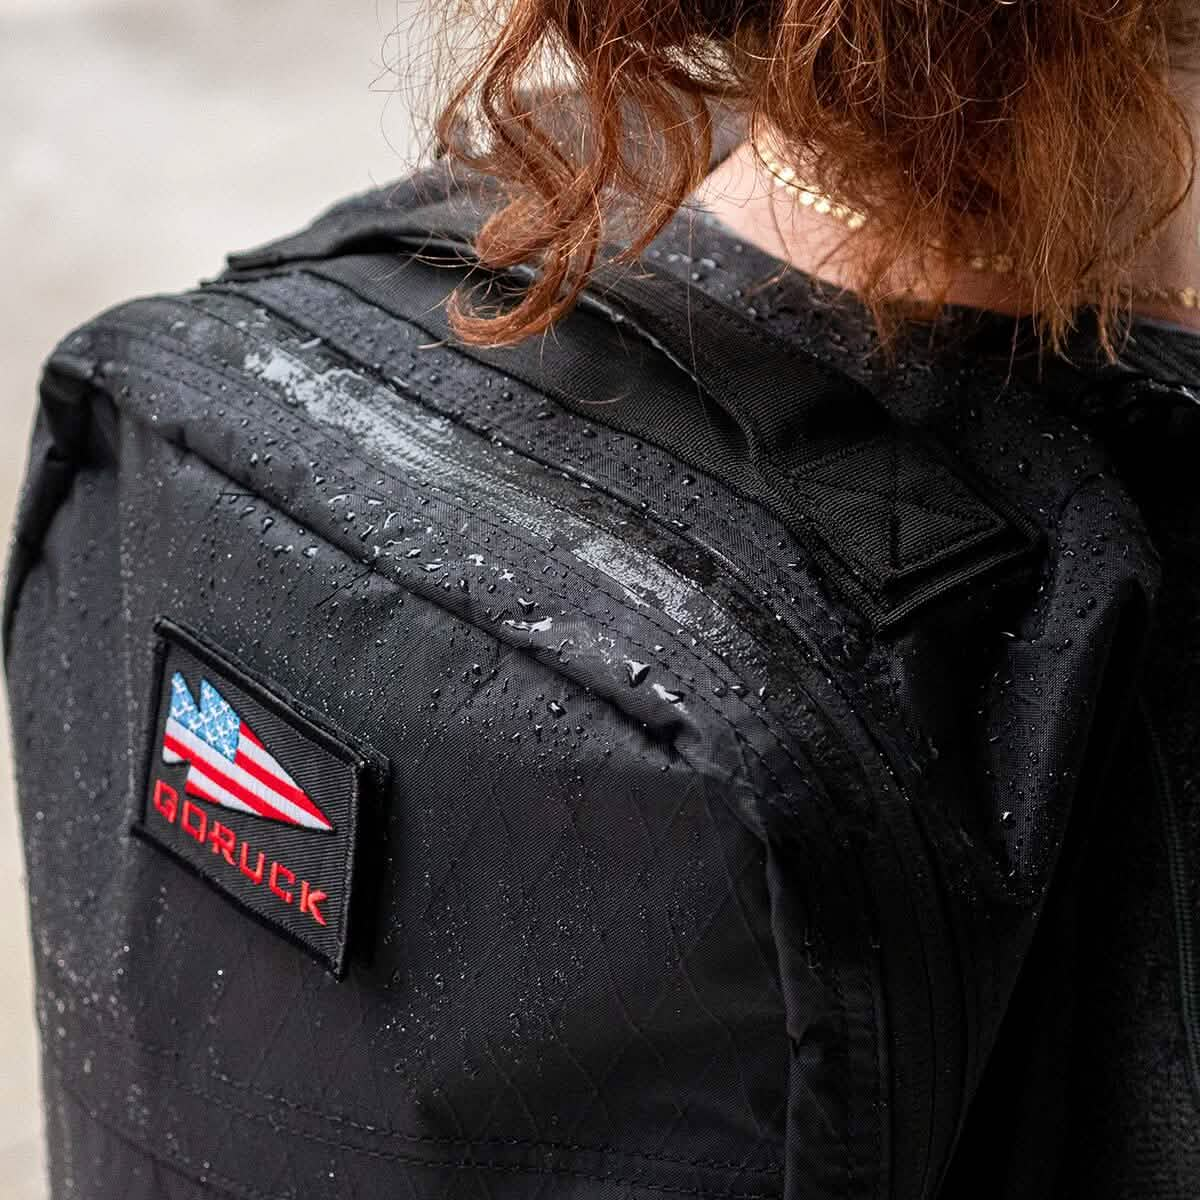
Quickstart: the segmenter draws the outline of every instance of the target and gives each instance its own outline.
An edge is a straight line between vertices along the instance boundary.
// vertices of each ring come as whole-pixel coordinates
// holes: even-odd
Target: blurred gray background
[[[422,144],[412,122],[432,107],[422,90],[431,60],[417,0],[0,0],[0,306],[0,526],[9,529],[42,357],[62,334],[100,309],[136,294],[181,288],[219,268],[224,250],[250,245],[300,225],[337,197],[404,174]],[[3,711],[0,786],[0,1005],[0,1195],[6,1200],[43,1200],[43,1181],[33,1007],[21,862],[7,742],[8,718]]]

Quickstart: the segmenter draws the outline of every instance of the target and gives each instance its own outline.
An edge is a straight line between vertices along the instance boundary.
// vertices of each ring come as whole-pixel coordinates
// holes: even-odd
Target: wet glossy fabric
[[[1035,532],[1036,551],[961,575],[886,628],[823,564],[805,530],[645,439],[554,399],[554,388],[457,353],[368,293],[281,254],[251,277],[113,310],[65,341],[50,364],[9,580],[8,665],[29,871],[55,1195],[300,1197],[501,1195],[818,1197],[1055,1196],[1084,1178],[1092,1196],[1191,1196],[1198,1151],[1171,878],[1189,888],[1187,620],[1161,623],[1158,575],[1185,612],[1190,508],[1153,499],[1182,475],[1143,469],[1165,434],[1186,443],[1193,359],[1178,336],[1149,331],[1125,368],[1013,366],[1009,331],[962,317],[933,346],[914,339],[892,367],[871,353],[865,326],[803,279],[760,286],[772,266],[714,228],[679,218],[650,260],[850,376],[882,404],[890,437],[934,446],[948,471]],[[364,820],[378,875],[358,896],[347,979],[333,976],[127,832],[146,766],[155,619],[165,616],[191,627],[388,761],[389,781]],[[807,504],[878,555],[914,500],[949,520],[968,516],[954,493],[873,490],[854,503],[808,494]],[[1157,871],[1160,777],[1174,781],[1176,872]],[[1148,798],[1128,840],[1112,815],[1116,787]],[[386,212],[420,198],[421,181],[348,207]],[[1166,915],[1151,932],[1139,924],[1139,897]]]

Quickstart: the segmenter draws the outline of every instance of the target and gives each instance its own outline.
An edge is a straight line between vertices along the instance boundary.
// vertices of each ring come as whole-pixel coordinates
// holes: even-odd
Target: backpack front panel
[[[293,410],[188,367],[186,352],[158,357],[108,331],[91,348],[109,377],[80,396],[78,419],[91,426],[88,449],[15,597],[9,665],[38,959],[50,1132],[60,1195],[112,1195],[113,1174],[74,1161],[100,1129],[144,1156],[138,1177],[179,1173],[241,1196],[394,1195],[399,1182],[423,1195],[487,1188],[515,1196],[548,1186],[590,1196],[695,1190],[754,1196],[778,1195],[791,1054],[770,921],[765,850],[710,767],[740,731],[708,714],[717,697],[693,698],[709,664],[692,654],[686,689],[667,662],[680,651],[679,624],[647,605],[645,619],[610,615],[624,596],[611,576],[573,577],[532,519],[523,527],[467,497],[448,495],[436,473],[402,475],[381,457],[357,470],[353,442],[326,441]],[[363,873],[354,881],[352,962],[343,982],[177,862],[130,834],[152,764],[162,771],[162,733],[155,725],[155,621],[167,615],[389,764],[386,786],[363,802]],[[300,523],[281,500],[303,489],[320,497]],[[634,688],[628,664],[649,659],[655,672]],[[705,607],[676,590],[675,616]],[[245,412],[265,415],[248,434]]]

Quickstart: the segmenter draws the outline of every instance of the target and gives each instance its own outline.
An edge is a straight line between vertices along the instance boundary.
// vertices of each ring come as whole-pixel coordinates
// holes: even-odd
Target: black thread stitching
[[[516,1173],[535,1173],[641,1187],[674,1194],[693,1195],[712,1195],[711,1189],[694,1189],[654,1183],[634,1177],[620,1178],[564,1168],[539,1166],[535,1164],[511,1164],[472,1160],[431,1160],[412,1153],[366,1147],[284,1123],[265,1113],[255,1112],[223,1099],[204,1089],[156,1071],[156,1078],[174,1090],[183,1092],[241,1118],[269,1125],[273,1131],[282,1131],[297,1138],[381,1161],[409,1164],[434,1170],[449,1166],[459,1169],[472,1169]],[[87,1106],[88,1102],[75,1085],[69,1084],[59,1049],[54,1047],[57,1071],[62,1086]],[[734,1200],[775,1200],[777,1193],[725,1191],[718,1194]],[[477,1143],[466,1139],[429,1138],[412,1137],[411,1141],[457,1145],[468,1148]],[[735,1171],[778,1176],[780,1171],[770,1168],[751,1168],[742,1163],[728,1164]],[[606,1147],[593,1148],[581,1147],[584,1153],[618,1153],[625,1157],[633,1157],[627,1152],[611,1151]],[[672,1161],[685,1166],[703,1166],[702,1160],[662,1158],[664,1162]],[[554,1147],[555,1143],[517,1142],[535,1148]],[[102,1036],[120,1049],[120,1043],[101,1032]],[[638,1155],[650,1161],[658,1161],[657,1155]],[[507,1144],[494,1138],[491,1144]]]

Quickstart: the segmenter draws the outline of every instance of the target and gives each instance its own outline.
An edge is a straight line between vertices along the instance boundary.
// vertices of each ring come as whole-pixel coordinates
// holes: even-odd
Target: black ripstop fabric
[[[635,275],[613,276],[535,350],[470,355],[445,342],[436,303],[473,268],[446,173],[437,170],[343,204],[305,233],[242,257],[208,287],[112,309],[65,339],[48,362],[7,582],[5,642],[35,951],[54,1197],[558,1197],[916,1198],[1191,1197],[1197,1193],[1195,862],[1196,501],[1189,486],[1200,357],[1183,335],[1139,326],[1119,366],[1101,366],[1086,328],[1066,361],[1040,364],[1018,326],[961,312],[884,363],[862,316],[694,214],[677,218]],[[300,733],[306,720],[378,767],[362,806],[343,979],[129,830],[144,805],[157,734],[164,618],[264,693]]]

